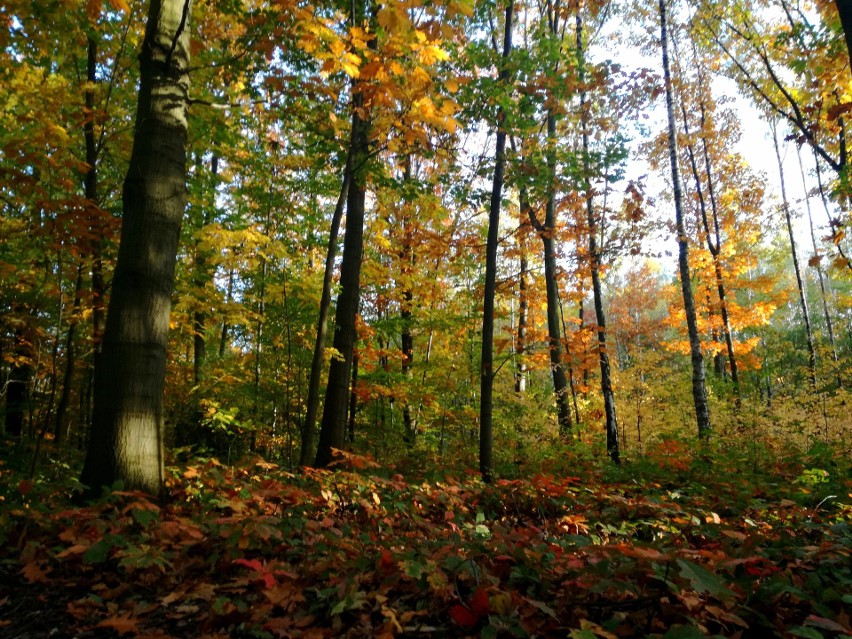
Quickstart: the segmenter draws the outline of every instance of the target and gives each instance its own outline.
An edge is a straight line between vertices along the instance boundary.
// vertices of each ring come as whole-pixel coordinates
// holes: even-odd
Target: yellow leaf
[[[127,13],[130,13],[130,8],[128,4],[125,0],[110,0],[110,3],[114,10]]]
[[[450,79],[445,84],[446,89],[451,93],[455,93],[459,90],[459,86],[457,81]]]
[[[390,5],[381,9],[378,13],[377,18],[379,25],[386,29],[391,34],[398,33],[402,31],[410,29],[411,24],[410,20],[404,11],[400,11]]]

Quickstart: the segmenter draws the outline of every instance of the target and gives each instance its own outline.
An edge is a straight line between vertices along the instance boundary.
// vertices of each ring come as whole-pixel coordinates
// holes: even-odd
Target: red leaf
[[[464,606],[459,604],[450,607],[449,614],[458,625],[468,628],[475,626],[479,621],[479,616]]]
[[[490,611],[490,606],[488,592],[484,587],[477,589],[472,598],[470,605],[471,610],[478,616],[480,617],[488,615]]]
[[[395,563],[392,555],[389,550],[383,548],[379,562],[379,568],[384,572],[388,572],[392,570]]]
[[[31,491],[33,487],[33,481],[25,479],[19,482],[18,488],[20,493],[24,496],[28,495]]]
[[[254,570],[258,572],[263,572],[264,568],[260,560],[255,559],[251,560],[247,560],[242,558],[233,560],[233,563],[239,565],[243,565]]]

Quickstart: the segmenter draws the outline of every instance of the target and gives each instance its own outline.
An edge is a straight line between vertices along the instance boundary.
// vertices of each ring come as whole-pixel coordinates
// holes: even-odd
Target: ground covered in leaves
[[[760,461],[718,456],[690,456],[687,445],[668,441],[643,460],[616,469],[574,459],[541,473],[484,486],[473,473],[441,473],[415,479],[349,455],[336,471],[289,472],[259,459],[233,468],[202,458],[169,469],[168,500],[160,505],[141,494],[117,490],[89,507],[76,508],[56,481],[25,479],[6,462],[0,469],[0,637],[270,638],[289,637],[568,637],[582,639],[625,637],[848,637],[852,604],[852,500],[848,461],[835,453]]]

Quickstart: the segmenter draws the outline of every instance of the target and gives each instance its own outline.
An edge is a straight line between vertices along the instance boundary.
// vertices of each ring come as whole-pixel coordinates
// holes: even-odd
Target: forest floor
[[[848,460],[826,449],[809,454],[776,454],[737,458],[735,453],[692,455],[687,444],[671,440],[641,460],[614,466],[569,456],[528,476],[485,485],[472,473],[435,472],[407,478],[362,457],[346,455],[335,471],[288,471],[257,458],[229,468],[212,459],[197,459],[169,468],[167,501],[159,505],[142,494],[117,490],[83,509],[72,505],[72,469],[55,463],[49,477],[30,479],[14,470],[14,459],[0,461],[0,637],[13,639],[128,637],[144,638],[415,637],[569,637],[573,639],[636,637],[849,637],[852,602],[852,494]]]

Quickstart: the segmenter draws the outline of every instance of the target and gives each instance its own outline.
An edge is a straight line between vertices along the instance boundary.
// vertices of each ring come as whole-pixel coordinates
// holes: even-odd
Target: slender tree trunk
[[[526,239],[523,221],[519,233],[519,239],[521,255],[520,260],[519,285],[519,307],[515,346],[516,365],[515,374],[515,392],[521,394],[526,391],[527,381],[527,366],[524,360],[527,344],[528,304],[528,262],[526,254]],[[530,205],[523,194],[521,200],[521,210]]]
[[[163,488],[163,395],[171,297],[181,222],[186,202],[186,154],[190,0],[151,0],[140,60],[140,83],[133,149],[124,186],[122,231],[102,352],[96,363],[92,433],[80,481],[93,493],[122,479],[126,489],[138,489],[157,495]]]
[[[356,350],[353,354],[351,386],[350,391],[348,413],[348,441],[350,446],[354,444],[355,438],[355,432],[357,408],[357,387],[359,368],[359,358],[358,353]]]
[[[414,343],[412,331],[412,311],[413,305],[412,272],[415,265],[416,255],[414,248],[415,241],[411,227],[410,215],[407,211],[402,221],[403,227],[403,245],[400,256],[402,265],[403,283],[402,300],[400,309],[401,329],[401,340],[402,372],[410,387],[414,354]],[[410,447],[414,445],[417,431],[416,418],[407,397],[403,402],[404,437],[406,444]],[[405,159],[404,180],[406,184],[411,182],[411,158],[408,154]]]
[[[692,391],[699,437],[703,439],[709,437],[711,425],[705,382],[706,375],[697,322],[695,304],[692,290],[689,263],[689,245],[684,222],[682,195],[677,156],[677,133],[674,114],[674,100],[669,62],[666,14],[666,0],[659,0],[659,9],[661,28],[661,44],[666,98],[668,129],[668,142],[676,220],[676,227],[678,246],[678,260],[682,294],[687,322],[692,368]]]
[[[207,313],[199,309],[193,313],[193,380],[196,387],[196,392],[198,396],[198,387],[202,381],[206,355],[206,333]],[[200,240],[196,240],[195,244],[194,271],[194,283],[197,289],[203,288],[211,278],[208,268],[207,255],[202,252],[200,246]],[[214,198],[219,165],[219,157],[214,153],[211,160],[211,172],[213,183]],[[198,231],[202,230],[213,221],[212,207],[204,212]]]
[[[332,217],[329,233],[316,334],[309,380],[306,413],[302,428],[302,436],[299,463],[302,466],[308,466],[313,462],[315,454],[313,441],[319,406],[319,396],[329,312],[331,304],[331,296],[339,230],[351,182],[352,162],[352,146],[355,140],[350,137],[350,148],[347,153],[342,182],[340,191]]]
[[[814,227],[811,207],[804,167],[801,155],[801,149],[797,145],[796,150],[802,179],[803,189],[805,193],[805,201],[811,239],[814,253],[815,265],[815,269],[817,273],[820,290],[822,306],[833,361],[836,365],[839,361],[831,316],[828,306],[828,295],[824,272],[821,265],[819,248],[817,242]]]
[[[814,339],[803,279],[798,259],[795,237],[792,225],[792,216],[786,192],[785,178],[777,135],[777,129],[774,119],[770,123],[772,130],[774,147],[778,166],[782,197],[782,205],[789,237],[794,271],[797,283],[798,294],[805,327],[808,355],[809,375],[812,386],[816,388],[816,359]]]
[[[265,257],[261,256],[261,262],[259,296],[257,307],[257,316],[255,334],[253,396],[252,412],[253,426],[250,438],[250,450],[255,453],[257,444],[257,428],[260,422],[261,376],[261,367],[263,351],[263,342],[265,323],[266,297],[266,283],[268,271],[268,263]],[[269,236],[270,219],[268,215],[264,227],[264,235]]]
[[[713,262],[715,282],[719,301],[723,332],[732,381],[739,398],[739,378],[737,361],[735,353],[726,297],[726,290],[721,262],[721,239],[710,158],[704,128],[705,110],[703,102],[700,106],[702,126],[703,153],[708,192],[708,199],[705,196],[697,163],[692,145],[687,145],[687,153],[699,203],[699,215],[704,231],[705,241]],[[726,371],[724,360],[717,356],[714,360],[714,365],[723,378]],[[686,136],[690,134],[686,108],[681,101],[681,110]],[[711,230],[707,207],[707,199],[710,200],[714,228]]]
[[[218,356],[221,360],[225,355],[229,337],[229,325],[225,317],[222,322],[218,353]],[[228,280],[226,296],[226,305],[230,305],[233,301],[233,295],[235,280],[235,272],[232,267],[228,272]]]
[[[333,358],[330,364],[315,464],[318,468],[326,467],[333,459],[333,449],[343,449],[353,354],[356,337],[356,319],[360,298],[360,277],[363,243],[367,175],[366,164],[369,154],[369,134],[370,122],[364,115],[364,97],[361,83],[357,81],[353,88],[352,133],[351,151],[352,155],[352,179],[347,196],[346,224],[341,269],[340,286],[335,317],[335,328],[333,346],[339,355]],[[360,22],[366,12],[362,6],[354,22]]]
[[[94,369],[101,350],[106,323],[107,286],[103,266],[103,252],[106,231],[98,210],[98,167],[99,151],[95,133],[94,118],[95,95],[93,87],[97,80],[97,41],[94,34],[90,33],[87,38],[87,88],[85,92],[84,99],[88,114],[84,123],[84,135],[86,159],[88,169],[84,177],[84,191],[91,218],[99,220],[93,224],[94,237],[91,248],[92,329],[93,354],[87,375],[91,381],[94,377]],[[92,401],[88,401],[85,423],[90,425]],[[94,388],[90,382],[89,388]]]
[[[572,423],[569,400],[569,386],[562,360],[562,332],[560,326],[560,304],[558,288],[555,246],[555,179],[556,163],[555,152],[552,148],[548,152],[548,168],[551,181],[545,211],[545,219],[543,223],[536,218],[532,207],[528,207],[529,218],[543,243],[549,354],[551,371],[557,408],[557,415],[560,433],[565,435],[572,429]],[[555,145],[556,137],[555,118],[551,110],[547,116],[547,137],[549,146]]]
[[[606,431],[607,451],[611,459],[618,464],[620,458],[617,417],[607,345],[606,320],[603,305],[603,297],[600,277],[601,253],[597,244],[598,225],[594,210],[593,197],[590,179],[591,168],[589,150],[588,111],[587,98],[585,88],[580,89],[580,120],[582,131],[583,162],[585,198],[588,229],[588,249],[596,319],[599,362],[601,377],[601,391],[604,401],[606,421],[605,427]],[[579,62],[579,78],[582,87],[585,74],[585,55],[583,37],[583,24],[580,5],[576,15],[576,46]]]
[[[30,393],[33,374],[32,358],[34,354],[32,339],[25,327],[18,327],[15,332],[14,362],[11,366],[6,388],[5,434],[11,437],[18,438],[23,435],[25,421],[30,401]]]
[[[481,355],[479,459],[480,470],[483,481],[491,482],[493,478],[493,386],[494,378],[493,347],[497,260],[499,228],[505,165],[506,129],[505,114],[501,108],[498,112],[495,157],[495,165],[490,202],[486,251],[486,265]],[[512,48],[513,1],[509,0],[505,12],[505,19],[502,56],[498,81],[505,86],[509,81],[509,71],[506,63]]]
[[[68,409],[76,364],[76,341],[78,318],[82,301],[83,277],[83,267],[82,263],[78,265],[71,313],[68,330],[66,335],[65,354],[65,365],[63,375],[62,388],[56,411],[54,433],[54,441],[58,446],[64,442],[68,430],[66,417]]]

